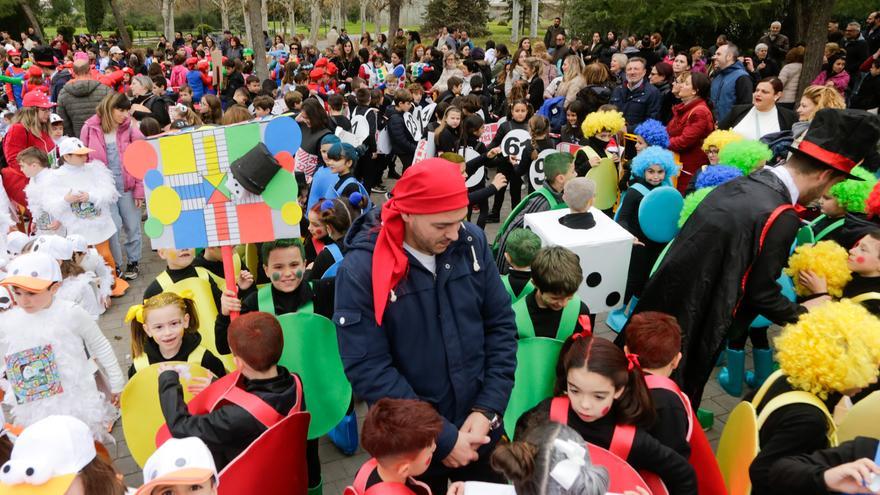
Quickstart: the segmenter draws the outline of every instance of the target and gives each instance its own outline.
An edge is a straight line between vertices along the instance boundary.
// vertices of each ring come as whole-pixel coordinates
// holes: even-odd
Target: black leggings
[[[492,209],[492,216],[499,216],[504,200],[505,191],[509,189],[511,201],[511,210],[517,206],[521,202],[522,196],[522,178],[515,171],[512,165],[506,161],[500,161],[498,165],[498,172],[503,174],[508,179],[508,185],[500,189],[495,195],[494,203]]]
[[[750,338],[754,349],[769,349],[769,342],[767,332],[769,327],[750,327],[748,331],[738,336],[730,336],[728,344],[728,348],[735,350],[743,350],[745,346],[746,340]]]

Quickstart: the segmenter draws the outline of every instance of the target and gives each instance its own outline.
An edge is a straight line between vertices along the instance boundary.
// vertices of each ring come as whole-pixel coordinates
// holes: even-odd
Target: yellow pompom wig
[[[615,134],[621,131],[625,126],[625,120],[622,112],[616,111],[597,111],[587,115],[582,124],[582,131],[585,137],[591,137],[604,130],[610,131]]]
[[[846,299],[841,301],[826,303],[801,316],[797,323],[786,326],[775,342],[777,350],[776,356],[781,369],[793,387],[812,393],[825,400],[829,393],[863,388],[871,384],[878,375],[880,364],[880,320],[869,312],[861,305]]]
[[[706,137],[703,143],[702,148],[703,152],[707,152],[711,146],[717,147],[719,152],[729,143],[746,139],[741,134],[728,130],[715,130]]]
[[[835,297],[841,297],[844,286],[852,279],[852,274],[847,265],[848,252],[834,241],[821,241],[813,245],[806,245],[798,247],[790,258],[785,273],[793,278],[797,295],[807,296],[811,292],[801,285],[798,280],[798,273],[803,270],[809,270],[826,279],[828,294]]]

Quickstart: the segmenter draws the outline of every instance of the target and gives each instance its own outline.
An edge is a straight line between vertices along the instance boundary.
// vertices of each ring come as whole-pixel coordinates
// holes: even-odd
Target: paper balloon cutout
[[[718,444],[717,453],[718,464],[725,481],[728,491],[732,495],[748,495],[751,490],[751,483],[749,475],[749,467],[759,451],[758,428],[755,409],[750,402],[745,401],[738,404],[730,414]]]
[[[155,443],[157,430],[166,423],[159,404],[158,383],[158,363],[137,372],[126,385],[121,395],[121,417],[124,436],[132,456],[139,466],[143,467],[147,459],[156,449]],[[212,375],[209,371],[196,364],[179,362],[175,363],[183,367],[188,367],[190,377],[180,377],[185,402],[189,402],[194,396],[186,389],[194,377],[208,377]]]
[[[509,438],[513,439],[517,420],[526,412],[543,400],[552,396],[556,376],[555,369],[563,342],[553,339],[538,337],[533,338],[519,339],[517,343],[517,364],[514,385],[504,417],[505,430]]]
[[[880,392],[874,392],[854,404],[838,427],[837,431],[838,439],[840,443],[855,439],[856,436],[863,436],[873,438],[880,438],[880,424],[877,420],[880,415]]]
[[[623,493],[627,491],[634,491],[638,486],[650,491],[648,486],[639,473],[625,461],[610,451],[590,443],[586,443],[590,456],[590,462],[594,465],[599,465],[604,467],[608,470],[609,478],[609,482],[608,493]]]
[[[596,183],[596,193],[594,202],[594,206],[600,210],[607,210],[613,207],[618,198],[618,184],[619,178],[617,169],[613,161],[609,158],[603,158],[596,167],[592,167],[585,176]]]
[[[660,186],[650,191],[640,202],[638,213],[639,224],[646,236],[654,242],[663,243],[669,242],[679,231],[678,222],[684,203],[682,196],[675,188],[668,186]]]

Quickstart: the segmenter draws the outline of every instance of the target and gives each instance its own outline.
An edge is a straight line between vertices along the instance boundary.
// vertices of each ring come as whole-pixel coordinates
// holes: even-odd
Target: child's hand
[[[193,377],[187,386],[187,390],[194,395],[197,395],[206,389],[210,385],[212,381],[210,377]]]
[[[636,246],[640,246],[644,247],[646,245],[637,238],[634,238],[633,243]]]
[[[598,166],[601,160],[599,156],[593,156],[589,158],[589,163],[591,167],[595,167]]]
[[[160,374],[166,371],[173,371],[176,373],[178,372],[177,367],[174,363],[167,362],[163,362],[158,365],[157,369],[159,374]]]
[[[57,230],[61,227],[61,223],[59,221],[55,220],[48,225],[47,229],[50,230]]]
[[[225,290],[221,296],[221,312],[224,316],[228,316],[232,312],[240,312],[241,308],[241,302],[236,296],[235,292],[230,290]]]
[[[458,481],[459,482],[452,483],[449,487],[447,493],[449,495],[464,495],[465,491],[465,487],[464,482]]]
[[[866,492],[866,485],[870,483],[880,472],[880,468],[871,460],[867,458],[863,458],[852,462],[839,465],[825,471],[823,475],[823,479],[827,488],[836,493],[862,493]]]
[[[241,270],[237,282],[237,284],[240,289],[245,290],[251,287],[254,282],[254,278],[252,274],[247,270]]]
[[[110,401],[113,406],[117,408],[120,406],[120,401],[121,393],[113,393],[112,395],[111,393]]]
[[[109,309],[111,305],[111,297],[109,296],[104,296],[102,299],[102,303],[104,308],[107,309]]]
[[[64,195],[64,197],[65,201],[69,203],[73,203],[78,201],[79,194],[75,194],[71,191]]]
[[[827,292],[827,283],[824,277],[819,276],[812,271],[808,270],[803,270],[798,273],[798,281],[801,285],[809,290],[813,294]]]
[[[496,173],[493,179],[491,184],[498,190],[499,190],[506,186],[508,182],[506,176],[501,173]]]
[[[81,202],[85,202],[89,201],[90,196],[89,195],[87,192],[82,192],[82,190],[79,194],[79,200],[77,200]]]
[[[501,153],[501,149],[500,147],[497,147],[490,149],[487,154],[487,157],[491,159],[495,158],[497,155]]]

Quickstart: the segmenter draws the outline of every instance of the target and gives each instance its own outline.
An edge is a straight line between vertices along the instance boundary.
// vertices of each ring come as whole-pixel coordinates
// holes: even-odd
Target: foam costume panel
[[[225,126],[204,128],[136,142],[129,146],[123,158],[125,169],[136,178],[143,180],[149,216],[144,227],[153,249],[168,248],[192,248],[262,242],[282,238],[300,237],[299,223],[303,212],[297,202],[297,185],[293,174],[294,158],[300,149],[301,135],[298,124],[291,117],[279,116],[271,119]],[[260,142],[264,143],[281,166],[261,195],[257,195],[245,190],[233,177],[229,167],[235,160],[244,155]]]
[[[569,208],[525,215],[524,226],[530,229],[541,238],[543,246],[561,246],[569,249],[579,256],[584,278],[577,293],[593,313],[605,312],[621,306],[626,285],[629,263],[634,237],[595,207],[590,210],[597,224],[589,230],[572,229],[562,225],[558,220],[570,212]]]

